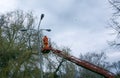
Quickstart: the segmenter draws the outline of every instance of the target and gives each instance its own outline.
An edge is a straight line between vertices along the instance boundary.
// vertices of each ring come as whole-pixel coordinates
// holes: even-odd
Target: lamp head
[[[41,14],[41,21],[44,17],[44,14]]]
[[[24,31],[22,32],[29,30],[27,29],[22,29],[19,31]]]
[[[46,31],[50,32],[52,30],[50,29],[46,29]]]

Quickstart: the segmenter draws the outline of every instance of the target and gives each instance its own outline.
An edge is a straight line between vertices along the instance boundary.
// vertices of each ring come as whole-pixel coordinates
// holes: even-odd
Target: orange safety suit
[[[44,48],[49,48],[49,44],[48,37],[46,36],[44,36],[43,39]]]

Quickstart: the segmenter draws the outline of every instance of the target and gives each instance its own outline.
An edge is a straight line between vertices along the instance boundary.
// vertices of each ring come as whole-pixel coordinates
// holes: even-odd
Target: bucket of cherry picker
[[[43,44],[42,51],[43,54],[48,53],[49,53],[51,48],[50,49],[50,45],[49,40],[47,36],[44,36],[42,40],[43,40]]]

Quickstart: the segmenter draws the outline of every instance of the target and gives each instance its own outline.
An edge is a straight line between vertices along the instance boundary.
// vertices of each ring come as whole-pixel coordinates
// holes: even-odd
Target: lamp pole
[[[41,68],[40,73],[40,78],[43,78],[43,72],[41,71],[43,71],[42,67],[42,63],[43,59],[41,52],[41,45],[40,47],[41,43],[40,45],[41,41],[40,37],[41,39],[40,35],[41,37],[40,32],[40,25],[42,20],[44,16],[44,14],[41,14],[40,20],[38,26],[38,51],[40,62],[40,70]]]
[[[40,78],[43,78],[43,71],[42,73],[43,68],[42,70],[43,59],[41,51],[42,46],[41,48],[41,41],[42,43],[41,38],[42,38],[41,31],[44,30],[48,32],[52,31],[50,30],[52,29],[40,29],[40,25],[42,20],[44,16],[44,14],[41,14],[41,15],[38,26],[38,30],[34,29],[22,29],[19,31],[26,31],[31,30],[38,31],[38,42],[37,46],[38,44],[38,48],[39,62],[40,62],[39,66],[41,71],[40,72]],[[30,44],[30,34],[29,37],[29,48],[31,48]],[[32,50],[33,49],[31,49],[31,50]]]

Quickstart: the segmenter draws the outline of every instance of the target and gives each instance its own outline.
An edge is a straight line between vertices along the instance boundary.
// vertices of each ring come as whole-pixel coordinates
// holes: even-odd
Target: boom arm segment
[[[66,54],[63,52],[59,50],[56,50],[52,48],[49,50],[52,50],[54,54],[58,55],[59,56],[72,62],[80,66],[82,66],[82,67],[97,73],[105,77],[106,78],[114,78],[114,74],[102,68],[95,65],[84,60],[79,59],[73,56]]]

